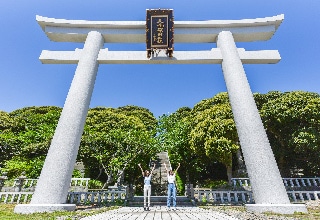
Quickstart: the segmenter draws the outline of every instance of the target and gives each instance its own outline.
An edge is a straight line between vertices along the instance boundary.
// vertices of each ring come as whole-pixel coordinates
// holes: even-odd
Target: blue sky
[[[249,50],[279,50],[282,60],[277,64],[268,65],[264,64],[248,65],[244,66],[251,88],[253,92],[265,93],[276,90],[282,92],[299,90],[320,93],[320,1],[314,0],[271,0],[265,1],[243,0],[226,0],[222,1],[210,0],[119,0],[115,1],[105,0],[65,0],[45,1],[41,0],[13,1],[0,0],[0,76],[1,80],[0,93],[0,110],[8,112],[28,106],[63,106],[68,91],[77,65],[63,64],[41,64],[39,57],[42,50],[73,50],[84,46],[79,43],[71,43],[51,42],[46,36],[35,19],[36,15],[48,17],[76,20],[115,21],[136,20],[145,21],[145,9],[164,8],[174,9],[175,21],[198,20],[218,20],[249,19],[267,17],[283,14],[286,18],[270,41],[242,43],[236,45]],[[226,87],[220,65],[192,65],[100,65],[90,107],[102,106],[109,107],[117,107],[127,105],[135,105],[147,108],[157,117],[163,114],[173,112],[184,106],[192,107],[201,100],[212,97],[218,93],[226,91]],[[145,50],[145,44],[104,44],[110,50]],[[209,50],[217,44],[175,44],[175,50]]]

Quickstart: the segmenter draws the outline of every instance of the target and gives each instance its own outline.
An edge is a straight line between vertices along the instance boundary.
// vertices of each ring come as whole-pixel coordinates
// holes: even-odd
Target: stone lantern
[[[23,185],[26,178],[25,173],[26,172],[22,172],[22,174],[14,181],[16,181],[15,186],[15,191],[17,192],[21,192],[22,190]]]
[[[4,187],[4,182],[8,179],[7,174],[8,173],[4,172],[3,172],[1,177],[0,175],[0,192],[1,192],[3,185]]]

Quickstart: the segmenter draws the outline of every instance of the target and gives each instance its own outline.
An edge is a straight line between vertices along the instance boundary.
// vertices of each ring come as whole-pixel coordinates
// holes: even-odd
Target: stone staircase
[[[170,165],[171,167],[167,152],[162,152],[157,154],[157,157],[155,161],[153,161],[151,162],[156,163],[156,165],[155,169],[153,173],[152,180],[152,191],[151,195],[154,196],[163,196],[167,195],[167,173],[163,164],[166,163],[167,166],[169,170]]]
[[[171,169],[171,166],[169,158],[167,152],[160,152],[162,153],[158,153],[156,159],[153,161],[151,161],[150,166],[152,167],[154,162],[156,164],[155,168],[153,172],[152,180],[151,205],[152,206],[166,206],[167,202],[167,173],[163,164],[166,163],[168,169]],[[193,206],[191,201],[189,197],[183,196],[178,196],[176,197],[177,201],[177,206],[185,206],[190,207],[188,206]],[[134,206],[143,207],[143,201],[144,197],[142,196],[135,196],[128,201],[128,206]],[[171,200],[171,204],[172,206],[172,202]]]

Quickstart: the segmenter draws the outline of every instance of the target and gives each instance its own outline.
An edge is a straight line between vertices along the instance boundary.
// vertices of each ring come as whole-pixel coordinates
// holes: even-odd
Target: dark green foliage
[[[188,182],[195,184],[214,179],[227,179],[227,172],[230,178],[231,167],[235,168],[237,161],[235,154],[240,147],[231,109],[229,102],[228,94],[224,92],[218,94],[211,98],[202,100],[192,108],[184,107],[169,115],[163,115],[157,121],[149,110],[138,106],[126,106],[118,108],[107,108],[101,107],[90,109],[88,113],[79,151],[78,159],[84,162],[86,169],[86,177],[105,182],[112,173],[113,179],[110,183],[114,183],[120,171],[124,169],[125,181],[138,185],[140,173],[136,163],[147,164],[159,151],[168,151],[172,166],[176,167],[180,162],[179,177],[181,188]],[[320,94],[300,91],[286,92],[273,91],[266,94],[255,93],[254,97],[279,167],[283,177],[295,176],[302,172],[305,176],[319,176],[320,156],[319,152],[320,140]],[[62,108],[49,106],[31,107],[19,109],[10,113],[0,111],[0,166],[11,177],[19,176],[25,170],[27,177],[34,178],[38,177],[61,113]]]
[[[176,183],[177,191],[177,195],[181,195],[180,196],[184,195],[185,189],[185,185],[178,173],[176,175]]]
[[[292,92],[283,93],[273,97],[275,99],[270,99],[261,107],[261,116],[268,134],[269,139],[277,160],[279,168],[283,176],[287,177],[299,175],[297,173],[302,173],[307,176],[315,176],[319,175],[320,156],[319,152],[320,148],[320,139],[319,135],[320,131],[320,98],[319,94],[300,91]]]
[[[4,170],[8,171],[9,175],[16,176],[20,175],[22,171],[26,171],[26,176],[36,178],[40,173],[43,161],[47,152],[59,118],[60,116],[61,108],[49,106],[45,106],[41,107],[30,107],[19,109],[8,114],[11,126],[7,127],[0,132],[0,151],[4,154],[1,154],[0,166],[4,167]]]
[[[156,129],[156,120],[150,111],[146,109],[134,106],[126,106],[117,109],[107,108],[98,108],[90,109],[87,117],[83,135],[78,156],[79,160],[83,161],[86,168],[86,174],[88,177],[105,181],[109,178],[108,184],[114,183],[120,175],[121,170],[125,170],[125,181],[133,181],[140,175],[137,171],[137,164],[143,162],[148,163],[151,157],[157,153],[156,145],[153,137]]]

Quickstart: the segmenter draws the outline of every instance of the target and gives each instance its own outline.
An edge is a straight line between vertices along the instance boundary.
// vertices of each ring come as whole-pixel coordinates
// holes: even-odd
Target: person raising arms
[[[175,186],[176,178],[176,173],[178,170],[180,166],[180,162],[178,165],[178,166],[175,171],[169,170],[167,168],[166,164],[164,163],[165,168],[167,173],[168,183],[168,188],[167,203],[167,207],[170,211],[171,195],[173,199],[173,210],[176,210],[176,184]]]
[[[152,173],[155,168],[155,162],[151,171],[147,170],[143,171],[143,170],[140,163],[137,165],[140,167],[142,174],[142,175],[144,178],[144,209],[145,211],[149,211],[150,209],[150,205],[151,187],[151,181]],[[148,198],[148,202],[147,200]],[[147,205],[148,203],[148,207]]]

